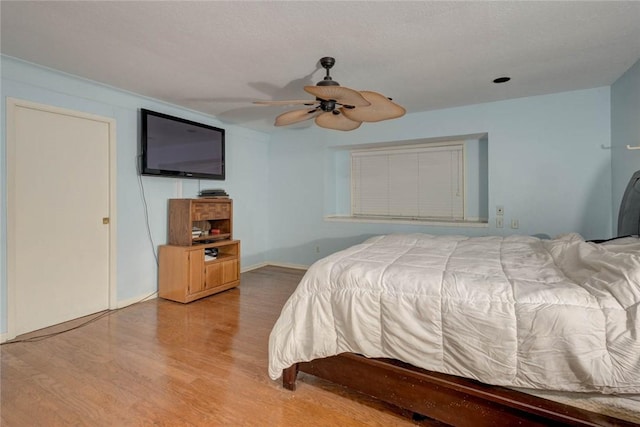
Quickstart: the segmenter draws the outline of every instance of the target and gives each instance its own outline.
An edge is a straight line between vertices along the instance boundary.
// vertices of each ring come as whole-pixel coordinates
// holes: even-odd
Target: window
[[[444,144],[428,144],[378,149],[351,150],[351,200],[352,216],[377,217],[408,219],[464,220],[464,141]]]

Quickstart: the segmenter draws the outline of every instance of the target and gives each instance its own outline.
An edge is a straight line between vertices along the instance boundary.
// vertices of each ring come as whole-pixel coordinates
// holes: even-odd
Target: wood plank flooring
[[[265,267],[242,274],[240,287],[185,305],[160,299],[143,302],[112,313],[80,328],[39,341],[5,344],[0,347],[0,423],[3,427],[20,426],[133,426],[144,425],[167,426],[389,426],[427,425],[428,421],[417,422],[400,409],[301,373],[296,393],[284,390],[279,381],[273,381],[267,376],[268,337],[284,303],[303,275],[303,271],[274,267]]]

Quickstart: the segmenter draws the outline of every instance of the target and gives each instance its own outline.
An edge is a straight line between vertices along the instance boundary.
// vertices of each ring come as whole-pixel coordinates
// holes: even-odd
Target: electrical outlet
[[[502,206],[496,206],[496,215],[500,216],[504,215],[504,207]]]
[[[497,217],[496,220],[496,228],[503,228],[504,226],[503,222],[503,218],[501,217]]]
[[[514,229],[518,229],[519,227],[519,220],[517,219],[512,219],[511,222],[511,228]]]

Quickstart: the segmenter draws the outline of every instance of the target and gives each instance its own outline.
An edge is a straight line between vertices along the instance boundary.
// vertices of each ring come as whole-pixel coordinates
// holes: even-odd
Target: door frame
[[[116,123],[115,119],[59,107],[42,104],[15,98],[7,97],[6,102],[6,129],[7,203],[7,332],[2,341],[9,340],[15,338],[16,321],[15,246],[16,248],[15,223],[16,214],[15,207],[15,189],[16,139],[15,118],[18,108],[26,108],[100,122],[107,124],[109,135],[109,233],[109,258],[108,262],[109,310],[117,308],[117,252],[116,237],[117,233],[116,184],[117,180],[116,157]]]

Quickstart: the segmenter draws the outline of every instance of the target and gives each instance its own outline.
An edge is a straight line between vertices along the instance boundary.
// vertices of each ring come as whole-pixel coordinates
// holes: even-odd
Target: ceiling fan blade
[[[253,104],[264,105],[270,105],[274,106],[283,105],[315,105],[320,101],[314,100],[284,100],[282,101],[254,101]]]
[[[344,116],[344,114],[335,114],[332,112],[326,112],[317,116],[315,120],[316,124],[321,127],[335,130],[348,131],[356,129],[361,125],[361,122],[352,120]],[[339,110],[341,111],[344,109],[340,108]]]
[[[367,106],[371,104],[358,91],[344,87],[338,86],[305,86],[304,90],[320,99],[327,100],[334,100],[339,104],[359,107],[360,106]]]
[[[370,91],[361,91],[360,94],[371,104],[368,106],[358,107],[351,109],[344,109],[344,115],[353,120],[365,122],[374,122],[402,117],[407,112],[404,108],[388,99],[387,97],[378,93]]]
[[[284,126],[303,121],[316,117],[318,111],[321,111],[316,108],[312,109],[304,109],[291,111],[283,113],[276,117],[274,125],[277,126]]]

